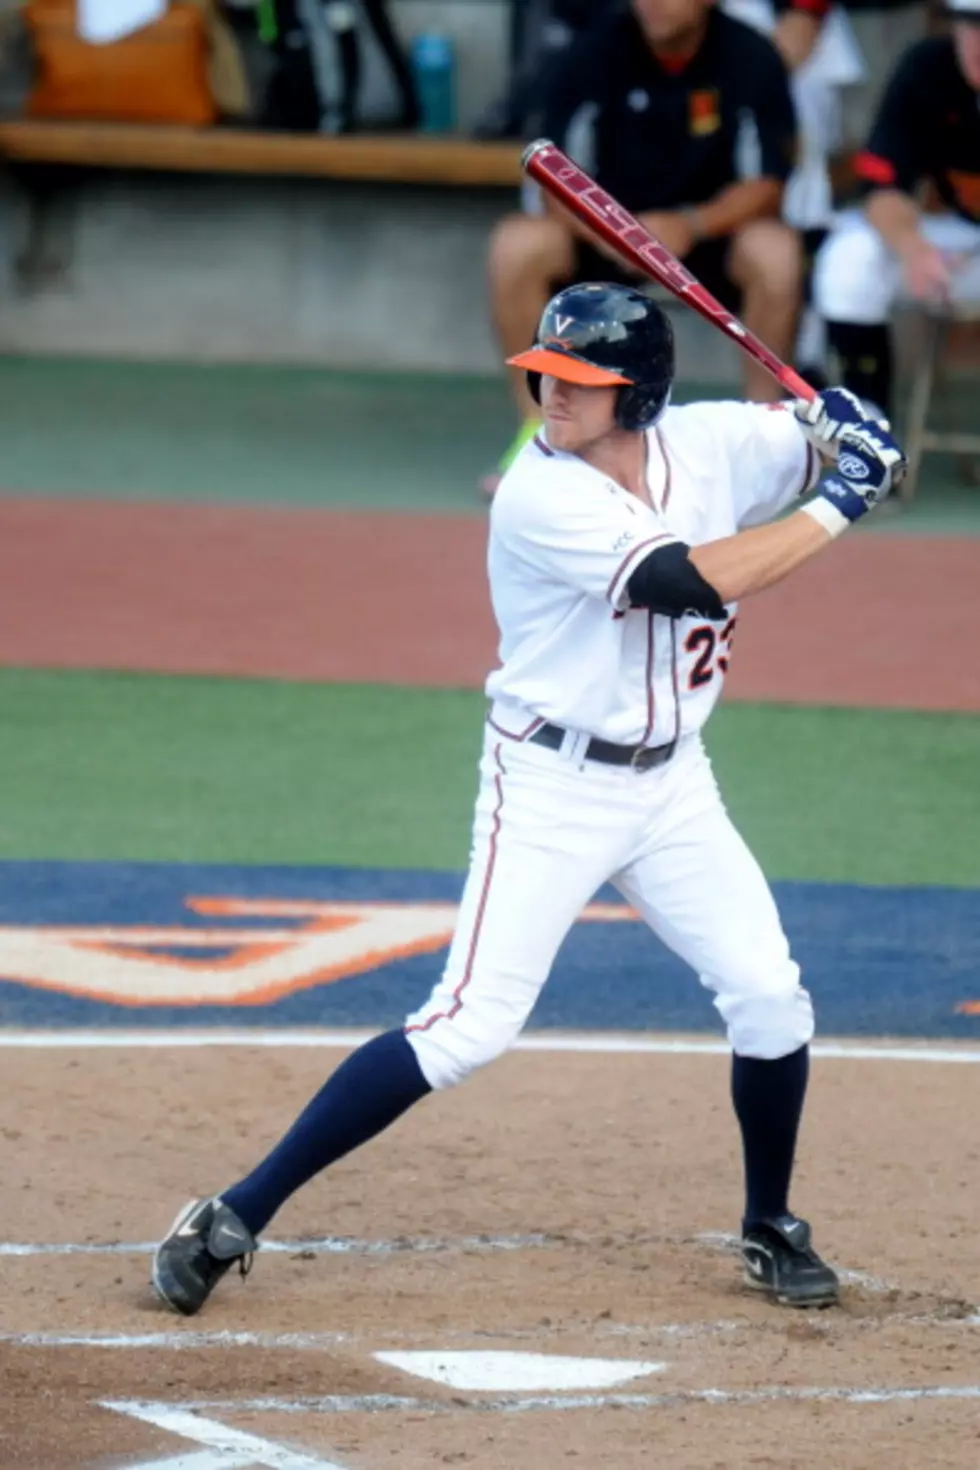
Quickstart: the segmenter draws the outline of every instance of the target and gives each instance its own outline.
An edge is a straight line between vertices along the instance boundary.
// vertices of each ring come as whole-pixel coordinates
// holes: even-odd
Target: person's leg
[[[188,1205],[155,1255],[153,1279],[161,1298],[186,1315],[198,1310],[229,1266],[256,1248],[256,1239],[287,1198],[319,1172],[390,1125],[429,1091],[452,1086],[508,1048],[524,1026],[570,925],[633,841],[634,815],[625,807],[618,823],[602,794],[592,797],[584,772],[549,751],[501,738],[486,746],[475,818],[471,866],[445,971],[427,1004],[401,1028],[371,1040],[342,1063],[271,1152],[246,1177],[214,1197]]]
[[[812,1004],[801,983],[765,877],[725,812],[706,756],[697,747],[679,752],[676,771],[668,769],[674,786],[643,850],[612,880],[668,946],[695,969],[703,984],[715,992],[715,1004],[727,1024],[733,1054],[731,1084],[733,1102],[741,1132],[745,1174],[745,1199],[742,1226],[746,1264],[750,1266],[749,1243],[788,1231],[792,1238],[785,1250],[777,1246],[781,1277],[763,1280],[777,1298],[805,1306],[835,1298],[835,1274],[809,1250],[809,1228],[790,1214],[789,1195],[799,1125],[807,1087],[809,1042],[813,1033]]]
[[[541,314],[552,292],[554,283],[571,276],[574,260],[574,241],[568,227],[549,215],[511,214],[502,219],[493,230],[488,253],[488,275],[493,326],[504,357],[509,357],[528,348],[533,342]],[[538,410],[527,390],[524,373],[514,371],[512,375],[515,396],[521,420],[537,416]]]
[[[792,356],[801,302],[803,271],[803,253],[798,233],[779,219],[762,219],[749,222],[734,235],[730,243],[727,266],[729,275],[742,292],[742,321],[753,332],[787,363]],[[745,394],[748,399],[759,402],[773,401],[781,396],[778,386],[762,366],[746,356],[744,360]]]
[[[826,325],[815,306],[813,298],[813,268],[818,252],[825,242],[828,231],[824,228],[812,228],[801,232],[804,255],[804,278],[801,313],[795,345],[795,365],[801,376],[819,391],[830,385],[827,370],[827,353],[828,345]]]
[[[894,257],[860,210],[849,210],[840,215],[830,236],[817,255],[813,277],[814,301],[827,326],[828,340],[839,361],[841,383],[887,418],[893,413],[893,356],[888,316],[899,286],[899,269]]]
[[[308,1104],[286,1134],[248,1176],[217,1196],[192,1200],[177,1217],[153,1258],[152,1281],[160,1298],[173,1309],[189,1316],[199,1310],[227,1270],[237,1262],[246,1275],[260,1234],[282,1203],[317,1173],[384,1130],[431,1089],[402,1030],[392,1030],[369,1041],[345,1060]]]
[[[403,1029],[388,1031],[361,1046],[339,1066],[267,1157],[242,1180],[222,1192],[221,1198],[255,1237],[260,1234],[284,1202],[315,1175],[383,1131],[414,1104],[431,1091]]]

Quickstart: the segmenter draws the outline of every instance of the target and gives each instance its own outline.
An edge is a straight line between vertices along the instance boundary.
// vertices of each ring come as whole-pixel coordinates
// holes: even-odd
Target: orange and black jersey
[[[959,69],[951,37],[928,38],[913,45],[903,56],[887,88],[865,152],[858,155],[855,167],[866,191],[884,187],[912,193],[917,184],[931,178],[942,201],[962,217],[980,224],[980,107],[978,97]]]
[[[530,135],[546,135],[575,156],[628,209],[634,212],[705,203],[739,178],[763,176],[785,181],[794,162],[796,123],[785,66],[771,42],[748,26],[712,8],[702,46],[687,62],[675,65],[654,56],[631,11],[617,9],[605,14],[554,61],[546,78],[541,112],[531,120]]]

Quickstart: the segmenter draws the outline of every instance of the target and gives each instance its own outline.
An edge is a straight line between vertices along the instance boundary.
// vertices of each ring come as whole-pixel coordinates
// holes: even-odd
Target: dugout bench
[[[353,181],[444,186],[518,188],[523,178],[520,165],[521,144],[418,134],[358,134],[338,136],[247,130],[232,126],[195,127],[20,119],[0,120],[0,159],[21,187],[26,206],[26,228],[16,267],[23,284],[37,283],[58,271],[58,205],[82,171],[117,170],[318,178]]]

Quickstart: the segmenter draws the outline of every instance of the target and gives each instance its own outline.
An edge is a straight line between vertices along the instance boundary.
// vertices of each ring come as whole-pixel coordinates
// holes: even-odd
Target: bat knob
[[[544,138],[539,138],[528,145],[524,150],[521,157],[521,167],[526,171],[532,158],[542,151],[555,147],[551,140]]]

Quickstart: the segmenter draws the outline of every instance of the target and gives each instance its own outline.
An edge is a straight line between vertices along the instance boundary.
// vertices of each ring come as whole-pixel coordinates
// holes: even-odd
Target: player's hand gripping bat
[[[729,312],[691,275],[674,255],[558,147],[547,139],[539,139],[527,147],[521,159],[524,171],[639,272],[653,279],[701,314],[763,366],[788,393],[811,402],[817,395],[815,390]]]

